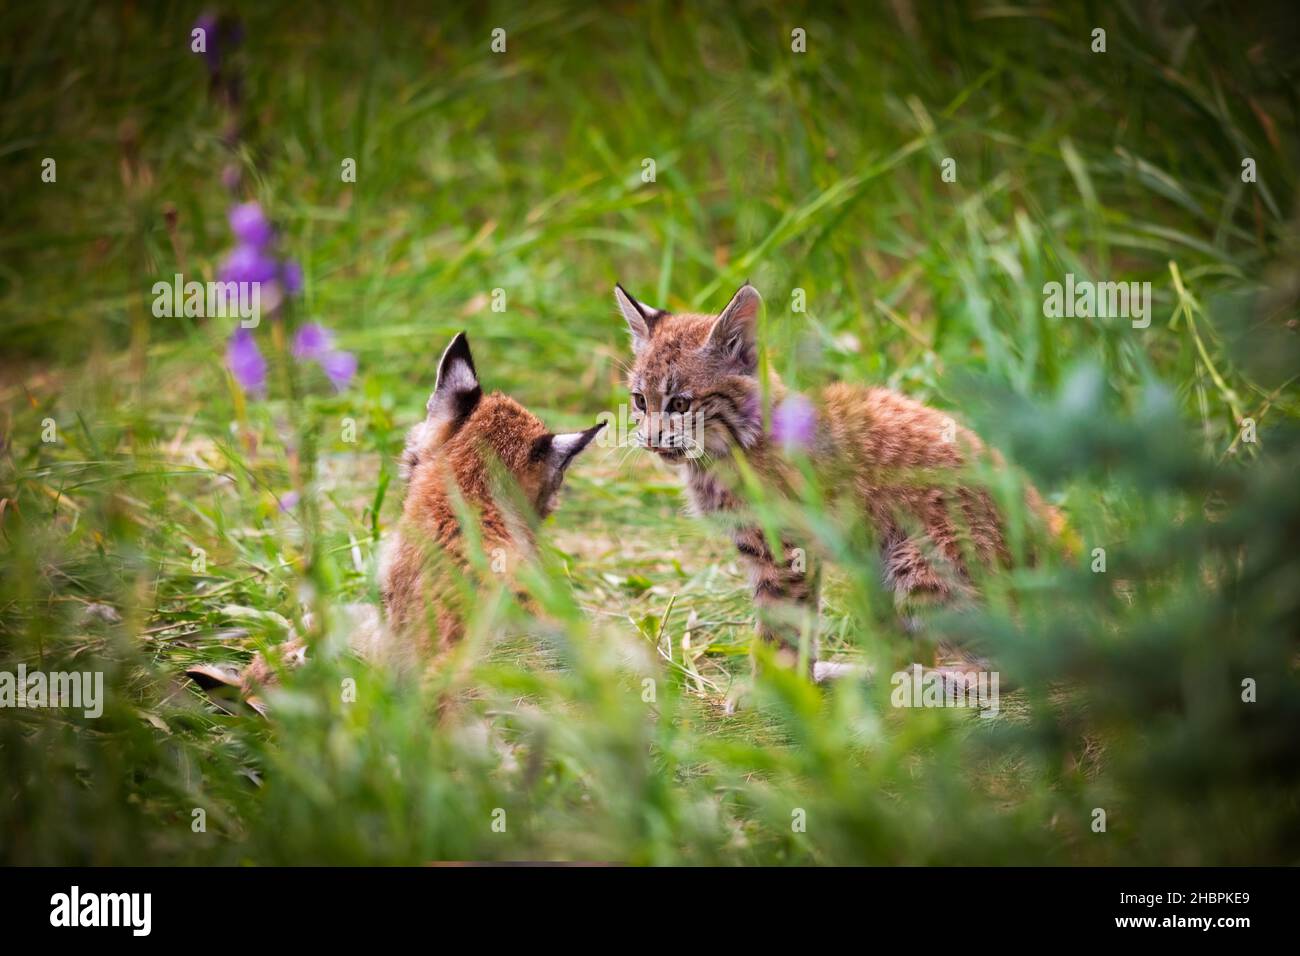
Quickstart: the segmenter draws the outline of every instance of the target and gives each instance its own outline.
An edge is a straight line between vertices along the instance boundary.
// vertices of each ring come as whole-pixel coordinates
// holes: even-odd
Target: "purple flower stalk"
[[[316,361],[337,390],[341,391],[347,387],[355,376],[358,363],[356,357],[351,353],[334,348],[334,335],[318,323],[313,322],[301,326],[295,335],[292,351],[294,357],[300,361]]]
[[[269,282],[276,278],[280,268],[273,256],[261,249],[248,245],[238,245],[228,254],[219,271],[218,277],[221,282]]]
[[[292,350],[294,357],[300,360],[320,361],[333,350],[333,337],[331,333],[319,324],[314,322],[305,324],[299,328],[295,336]]]
[[[194,24],[192,29],[202,29],[204,33],[204,48],[202,55],[210,74],[215,78],[222,68],[223,53],[232,52],[239,47],[243,37],[243,28],[238,20],[231,18],[220,18],[209,10],[199,15]]]
[[[210,72],[215,74],[220,69],[220,56],[218,31],[219,27],[218,18],[210,12],[205,12],[198,17],[193,28],[204,30],[204,48],[202,55]]]
[[[291,295],[296,295],[301,292],[303,285],[303,272],[300,264],[293,260],[286,260],[282,263],[280,278],[286,292]]]
[[[257,346],[249,329],[239,327],[235,332],[227,345],[226,360],[227,366],[236,380],[247,393],[262,394],[266,389],[267,363]]]
[[[356,373],[358,365],[358,361],[352,353],[344,351],[330,351],[320,361],[321,367],[336,389],[341,392],[350,384]]]
[[[274,232],[270,222],[257,202],[246,202],[232,207],[229,214],[229,220],[232,231],[241,244],[262,251],[270,244],[274,236]]]
[[[782,400],[773,411],[771,430],[772,436],[787,453],[798,450],[807,451],[812,448],[815,438],[817,422],[816,410],[811,402],[805,397],[796,393],[792,393]]]

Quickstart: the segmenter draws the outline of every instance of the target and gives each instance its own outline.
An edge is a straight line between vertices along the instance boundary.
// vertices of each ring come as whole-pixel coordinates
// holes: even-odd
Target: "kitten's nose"
[[[652,447],[659,448],[663,446],[666,435],[663,416],[659,412],[654,412],[647,416],[646,422],[647,428],[647,438],[649,443]]]

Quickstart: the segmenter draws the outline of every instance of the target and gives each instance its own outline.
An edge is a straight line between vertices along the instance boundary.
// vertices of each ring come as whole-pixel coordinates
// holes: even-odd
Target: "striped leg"
[[[927,613],[941,607],[951,608],[973,601],[975,596],[966,578],[941,557],[930,557],[923,549],[927,542],[923,539],[909,538],[900,531],[887,535],[882,550],[886,585],[893,590],[897,609],[903,628],[914,637],[924,637],[935,644],[935,662],[940,668],[957,667],[988,669],[988,661],[933,630],[926,622]],[[940,567],[949,573],[941,574]]]
[[[797,666],[801,634],[805,628],[811,629],[808,663],[810,677],[818,658],[816,631],[818,608],[818,579],[807,552],[783,540],[780,558],[773,554],[763,533],[757,528],[745,528],[734,533],[734,541],[748,568],[757,618],[756,629],[760,639],[776,646],[778,659],[784,666]]]

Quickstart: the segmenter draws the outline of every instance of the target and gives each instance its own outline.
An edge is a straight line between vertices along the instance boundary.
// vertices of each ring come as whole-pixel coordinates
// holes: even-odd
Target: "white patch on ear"
[[[639,353],[649,341],[654,327],[663,314],[661,310],[657,310],[640,303],[623,290],[621,286],[615,285],[615,297],[620,311],[628,325],[632,340],[634,353]]]
[[[756,289],[747,283],[740,288],[712,326],[705,347],[717,353],[725,360],[739,364],[746,373],[752,374],[757,369],[757,320],[762,300]]]
[[[436,384],[427,404],[428,419],[439,422],[458,421],[471,410],[481,392],[465,332],[456,335],[445,350],[440,360]]]
[[[439,363],[439,368],[434,390],[434,396],[443,391],[460,392],[470,391],[479,385],[468,349],[468,345],[462,332],[447,346]]]
[[[584,432],[555,434],[552,440],[552,447],[555,455],[562,460],[566,460],[581,451],[589,440]]]
[[[580,432],[554,434],[551,439],[550,460],[553,467],[563,470],[575,456],[587,447],[603,428],[606,423],[602,422],[591,428]]]
[[[471,390],[479,384],[474,372],[468,363],[459,358],[453,358],[444,366],[440,370],[437,382],[435,386],[435,393],[449,388],[452,392],[463,392]]]

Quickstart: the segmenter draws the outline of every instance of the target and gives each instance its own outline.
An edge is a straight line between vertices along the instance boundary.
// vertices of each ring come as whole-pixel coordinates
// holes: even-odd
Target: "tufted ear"
[[[587,447],[605,426],[606,422],[601,421],[591,428],[579,432],[569,433],[546,434],[535,440],[530,454],[534,460],[545,460],[548,473],[555,475],[562,474],[574,458]]]
[[[482,395],[466,334],[462,331],[455,336],[444,352],[440,360],[436,383],[427,405],[428,418],[431,423],[459,425],[472,414]]]
[[[628,325],[631,334],[634,353],[639,353],[649,341],[657,324],[668,313],[650,307],[639,302],[623,289],[621,285],[616,284],[615,297],[620,311]]]
[[[705,347],[724,362],[736,368],[743,374],[753,375],[757,373],[757,321],[762,300],[756,289],[747,283],[736,292],[727,306],[715,321],[711,329]]]

